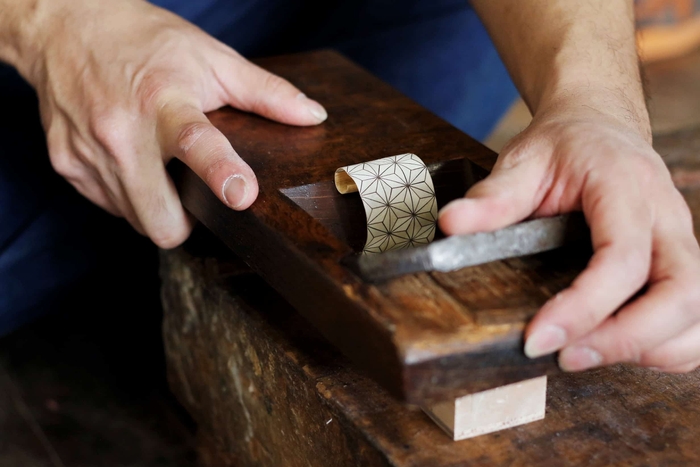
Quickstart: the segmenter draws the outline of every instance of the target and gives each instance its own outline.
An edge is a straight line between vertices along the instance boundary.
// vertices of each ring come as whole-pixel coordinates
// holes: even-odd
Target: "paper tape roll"
[[[341,194],[359,192],[363,203],[367,221],[367,237],[363,253],[380,253],[388,250],[406,248],[429,243],[434,239],[438,212],[433,182],[426,166],[418,156],[409,153],[343,167],[335,171],[335,186]]]

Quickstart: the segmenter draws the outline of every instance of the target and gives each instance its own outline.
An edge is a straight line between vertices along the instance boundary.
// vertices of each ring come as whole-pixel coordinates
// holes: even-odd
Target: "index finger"
[[[160,142],[165,152],[179,159],[195,172],[209,187],[218,198],[232,209],[243,210],[249,207],[257,197],[258,187],[256,178],[252,170],[235,151],[226,137],[210,123],[205,114],[195,106],[188,104],[169,104],[161,109],[158,118],[158,133]]]
[[[631,177],[616,180],[608,176],[595,177],[591,174],[585,182],[582,199],[585,214],[590,226],[594,253],[587,267],[569,287],[549,300],[538,313],[528,327],[525,349],[526,356],[533,358],[557,351],[567,344],[593,330],[643,286],[648,278],[651,261],[652,233],[652,218],[650,209],[643,199],[640,183]]]

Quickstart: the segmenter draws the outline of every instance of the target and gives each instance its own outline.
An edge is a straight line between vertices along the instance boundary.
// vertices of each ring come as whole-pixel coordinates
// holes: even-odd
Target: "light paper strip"
[[[388,250],[406,248],[430,243],[434,239],[438,212],[433,182],[426,166],[418,156],[409,153],[338,168],[335,173],[335,186],[341,194],[359,192],[363,203],[367,221],[367,237],[363,252],[370,254],[383,252]]]

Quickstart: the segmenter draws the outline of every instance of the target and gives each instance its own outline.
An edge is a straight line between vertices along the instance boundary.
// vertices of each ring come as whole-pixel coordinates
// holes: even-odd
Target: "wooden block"
[[[455,441],[470,438],[543,419],[545,415],[547,376],[532,379],[457,398],[453,401],[442,402],[422,409]]]

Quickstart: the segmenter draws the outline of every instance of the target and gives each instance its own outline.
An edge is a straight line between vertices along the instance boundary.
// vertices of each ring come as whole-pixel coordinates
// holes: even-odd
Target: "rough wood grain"
[[[347,222],[353,215],[340,194],[327,189],[337,167],[407,152],[418,154],[428,165],[467,158],[488,170],[496,156],[489,150],[336,53],[325,51],[262,60],[258,63],[292,82],[308,95],[324,103],[331,117],[319,127],[293,128],[229,109],[212,112],[210,118],[257,173],[260,186],[260,198],[246,212],[235,212],[225,207],[192,171],[174,170],[185,206],[283,296],[329,340],[398,397],[413,402],[451,398],[534,377],[556,368],[552,356],[532,361],[522,353],[522,331],[528,318],[550,296],[568,284],[584,266],[590,251],[559,252],[492,264],[453,274],[416,274],[375,286],[366,284],[339,263],[361,241],[348,230]],[[463,194],[467,172],[455,171],[463,183],[447,183],[453,190],[439,200],[441,204]]]
[[[162,253],[163,296],[165,307],[164,333],[171,386],[198,424],[202,466],[392,466],[396,467],[521,466],[700,465],[700,371],[685,375],[669,375],[622,365],[578,374],[550,375],[545,420],[458,442],[452,441],[418,408],[400,403],[361,370],[357,369],[260,279],[250,274],[243,276],[218,256],[195,256],[182,249]]]

